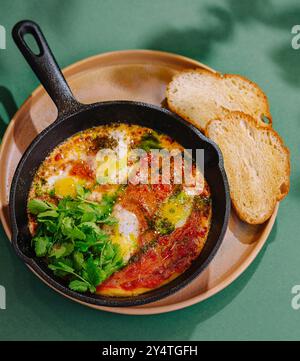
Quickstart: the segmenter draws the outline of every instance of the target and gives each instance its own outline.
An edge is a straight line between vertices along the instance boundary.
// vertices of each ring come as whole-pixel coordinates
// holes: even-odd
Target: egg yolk
[[[67,197],[65,196],[75,197],[77,194],[76,188],[76,184],[74,180],[70,177],[65,177],[67,178],[62,178],[57,180],[54,185],[54,190],[56,195],[60,197]]]
[[[161,208],[159,213],[172,224],[177,228],[183,225],[188,217],[191,211],[192,205],[192,198],[187,196],[182,192],[179,196],[169,199],[166,203],[162,204]]]

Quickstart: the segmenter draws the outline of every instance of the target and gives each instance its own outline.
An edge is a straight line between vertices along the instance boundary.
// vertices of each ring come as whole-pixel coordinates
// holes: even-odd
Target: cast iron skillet
[[[104,306],[135,306],[158,300],[177,291],[199,275],[213,258],[222,241],[227,227],[230,207],[230,200],[227,180],[220,151],[214,143],[205,137],[196,128],[168,110],[153,105],[130,101],[113,101],[103,102],[87,105],[79,103],[74,97],[59,68],[38,25],[30,21],[21,21],[14,26],[12,33],[14,41],[56,105],[58,110],[58,116],[54,123],[49,126],[36,137],[25,152],[19,163],[14,175],[10,192],[10,212],[12,231],[12,242],[17,255],[44,281],[54,289],[67,296],[85,303]],[[204,166],[205,176],[210,186],[212,193],[213,214],[211,227],[207,241],[201,253],[188,270],[171,282],[157,289],[139,296],[119,298],[88,294],[81,294],[70,290],[62,280],[55,277],[43,262],[35,256],[30,244],[31,238],[28,227],[26,208],[28,194],[35,172],[48,154],[58,145],[74,134],[91,127],[107,124],[114,122],[120,122],[145,126],[166,134],[174,139],[186,148],[204,149],[205,159]],[[39,54],[34,54],[24,40],[24,34],[32,34],[38,44]]]

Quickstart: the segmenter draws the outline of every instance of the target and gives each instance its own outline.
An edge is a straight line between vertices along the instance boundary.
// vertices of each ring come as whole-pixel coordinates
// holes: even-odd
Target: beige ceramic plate
[[[91,103],[106,100],[137,100],[160,105],[164,100],[166,86],[176,72],[185,69],[199,67],[209,68],[191,59],[168,53],[140,50],[107,53],[89,58],[74,64],[65,69],[64,73],[77,99],[84,103]],[[186,287],[175,294],[156,302],[138,307],[114,308],[92,306],[107,311],[128,314],[153,314],[167,312],[183,308],[204,300],[222,290],[237,278],[252,262],[264,244],[273,226],[277,213],[278,205],[273,215],[265,224],[258,226],[250,226],[240,221],[232,211],[229,226],[223,242],[217,254],[205,271]],[[36,135],[56,119],[56,107],[40,85],[25,102],[11,121],[4,136],[0,152],[0,215],[7,237],[11,237],[8,215],[8,202],[10,185],[13,174],[21,155]]]

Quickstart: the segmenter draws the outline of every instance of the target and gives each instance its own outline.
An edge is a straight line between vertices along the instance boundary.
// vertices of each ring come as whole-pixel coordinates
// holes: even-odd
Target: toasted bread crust
[[[199,68],[192,70],[186,70],[174,75],[173,79],[168,85],[166,90],[166,94],[167,102],[169,109],[188,121],[192,123],[203,131],[206,129],[203,127],[182,110],[173,102],[171,88],[176,80],[183,75],[191,73],[191,74],[196,73],[203,75],[207,75],[221,81],[224,79],[232,79],[234,80],[239,79],[245,82],[253,88],[257,94],[257,97],[261,99],[263,105],[261,109],[259,109],[260,113],[260,118],[265,117],[268,119],[269,123],[264,123],[263,120],[257,119],[261,124],[261,126],[268,127],[272,127],[272,117],[270,111],[269,103],[266,95],[258,85],[252,81],[240,75],[230,74],[222,74],[218,72],[212,72],[206,69]],[[228,112],[232,112],[233,110],[220,106],[219,109],[221,111],[225,114]]]

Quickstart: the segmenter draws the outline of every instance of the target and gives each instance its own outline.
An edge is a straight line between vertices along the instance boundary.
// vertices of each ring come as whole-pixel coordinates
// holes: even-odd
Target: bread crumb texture
[[[273,213],[276,203],[288,194],[290,185],[290,156],[289,151],[278,134],[271,128],[267,128],[258,124],[256,120],[249,115],[239,112],[233,112],[220,119],[210,121],[207,125],[205,132],[207,136],[217,143],[221,150],[224,158],[224,165],[228,177],[232,202],[240,218],[244,221],[251,224],[260,224],[266,221]]]
[[[225,74],[215,73],[201,68],[194,70],[190,70],[181,72],[174,76],[167,88],[167,99],[168,107],[183,118],[191,122],[203,131],[209,121],[215,119],[221,119],[229,113],[233,111],[240,111],[253,117],[262,127],[270,127],[272,123],[272,119],[269,108],[267,97],[258,85],[239,75]]]

